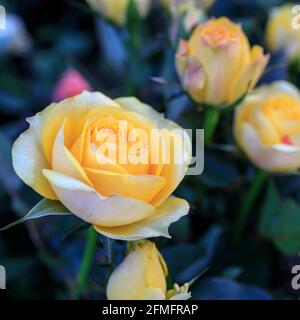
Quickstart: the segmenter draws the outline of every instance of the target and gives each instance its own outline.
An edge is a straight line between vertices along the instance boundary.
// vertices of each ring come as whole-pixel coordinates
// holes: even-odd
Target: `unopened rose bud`
[[[90,85],[80,73],[76,70],[72,68],[68,69],[63,73],[56,86],[53,93],[53,101],[58,102],[67,98],[72,97],[81,93],[85,90],[88,91],[92,91],[92,89]]]

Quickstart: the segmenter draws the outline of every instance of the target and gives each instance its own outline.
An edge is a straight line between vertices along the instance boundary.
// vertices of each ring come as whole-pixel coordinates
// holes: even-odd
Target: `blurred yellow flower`
[[[266,29],[266,39],[268,46],[270,50],[274,50],[284,49],[286,53],[288,60],[291,61],[297,58],[300,59],[300,30],[294,27],[293,26],[293,20],[298,17],[292,12],[293,4],[286,4],[284,5],[273,9],[269,18]],[[300,17],[297,24],[300,26]]]
[[[170,11],[174,19],[179,18],[179,22],[182,19],[183,26],[186,32],[190,32],[199,22],[204,20],[206,17],[205,13],[205,9],[207,9],[213,4],[214,0],[161,0],[162,5],[169,11]]]
[[[202,25],[196,27],[188,41],[181,40],[176,55],[176,67],[182,86],[191,96],[196,102],[209,104],[215,106],[220,106],[234,102],[239,98],[249,89],[254,87],[264,70],[268,62],[269,56],[263,54],[263,49],[258,46],[250,47],[248,40],[239,25],[232,22],[228,19],[223,17],[216,19],[212,19]]]
[[[110,300],[162,300],[169,299],[186,300],[190,298],[190,293],[188,293],[188,285],[186,284],[181,288],[175,284],[173,289],[167,291],[166,277],[168,273],[166,264],[163,258],[157,249],[154,243],[147,241],[143,241],[140,243],[136,244],[135,248],[131,251],[125,259],[114,271],[110,277],[107,286],[107,298]]]
[[[295,86],[285,81],[279,81],[268,85],[260,87],[252,92],[235,111],[234,132],[237,141],[241,148],[255,165],[268,171],[275,172],[285,172],[297,170],[300,166],[300,92]]]
[[[14,169],[23,181],[44,197],[59,200],[74,214],[88,223],[93,224],[98,232],[115,239],[132,240],[158,236],[168,236],[169,225],[188,213],[189,205],[185,200],[170,196],[185,175],[191,154],[191,142],[186,132],[174,123],[166,119],[149,106],[142,103],[135,98],[121,98],[113,100],[98,92],[91,93],[84,90],[82,94],[50,105],[43,111],[28,119],[31,127],[19,137],[14,144],[12,152]]]
[[[126,24],[127,20],[128,6],[129,8],[130,1],[134,1],[140,17],[145,17],[149,13],[151,5],[151,0],[86,0],[93,9],[98,12],[102,15],[116,24],[116,25],[123,26]]]
[[[214,2],[214,0],[160,0],[164,7],[170,10],[172,10],[172,7],[177,7],[177,8],[183,5],[193,5],[201,9],[207,9],[212,6],[212,5]]]

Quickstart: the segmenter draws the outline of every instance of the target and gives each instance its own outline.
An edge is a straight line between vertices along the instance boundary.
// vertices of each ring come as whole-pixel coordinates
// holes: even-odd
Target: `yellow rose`
[[[192,5],[196,6],[201,9],[207,9],[212,6],[212,5],[214,2],[214,0],[160,0],[163,6],[168,9],[172,11],[172,7],[179,7],[182,5]]]
[[[190,298],[190,293],[188,293],[188,285],[186,284],[181,288],[175,284],[174,289],[167,291],[166,277],[168,273],[166,264],[163,258],[157,249],[154,243],[147,241],[138,244],[134,250],[130,252],[123,262],[114,270],[109,279],[107,286],[107,296],[108,300],[164,300],[168,299],[175,300],[186,300]]]
[[[266,29],[266,40],[269,48],[272,50],[284,49],[288,58],[290,62],[296,58],[300,58],[300,30],[292,27],[293,18],[294,20],[298,17],[292,14],[292,10],[293,4],[286,4],[284,5],[273,9],[268,21]],[[300,20],[298,20],[298,24],[300,24]]]
[[[127,18],[128,7],[130,3],[130,1],[134,1],[139,14],[142,18],[146,16],[150,10],[151,0],[86,0],[89,4],[94,10],[99,11],[101,15],[112,21],[117,25],[122,26],[126,24]]]
[[[176,66],[179,77],[183,87],[197,103],[204,103],[216,106],[232,103],[242,96],[248,89],[254,87],[264,70],[268,62],[269,57],[263,54],[263,49],[258,46],[250,47],[248,40],[240,26],[223,17],[218,19],[212,19],[202,25],[197,26],[188,41],[181,40],[176,56]]]
[[[115,239],[131,240],[159,236],[169,237],[168,232],[169,225],[188,213],[189,206],[185,200],[170,196],[185,175],[191,154],[191,141],[184,130],[135,98],[121,98],[113,100],[98,92],[92,93],[85,91],[79,95],[49,106],[44,110],[28,120],[30,128],[19,137],[14,144],[12,152],[14,169],[24,182],[45,198],[60,200],[73,214],[93,225],[98,232]]]
[[[186,32],[190,32],[200,21],[200,20],[204,20],[206,17],[203,8],[200,4],[201,3],[196,3],[193,1],[181,1],[177,2],[173,1],[173,3],[171,3],[166,6],[171,13],[174,21],[174,27],[179,27],[178,20],[179,22],[182,18],[182,24]]]
[[[242,149],[253,163],[259,167],[268,171],[275,172],[285,172],[297,170],[300,166],[300,92],[295,86],[285,81],[279,81],[266,86],[259,87],[250,94],[236,110],[235,115],[234,128],[235,138]]]

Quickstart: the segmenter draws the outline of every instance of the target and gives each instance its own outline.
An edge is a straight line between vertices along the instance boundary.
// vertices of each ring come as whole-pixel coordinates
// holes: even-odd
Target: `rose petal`
[[[162,130],[161,134],[164,139],[166,149],[169,154],[169,160],[167,157],[165,162],[169,161],[169,163],[164,163],[160,176],[164,177],[166,179],[166,183],[164,187],[151,201],[154,206],[158,206],[163,203],[166,198],[171,195],[176,188],[185,176],[187,170],[188,164],[191,154],[190,152],[191,150],[190,140],[186,137],[186,133],[184,133],[181,128],[178,132],[174,131]]]
[[[234,81],[231,86],[230,99],[234,101],[235,100],[241,97],[245,94],[247,90],[254,88],[257,82],[261,76],[269,60],[270,55],[264,55],[262,47],[257,46],[253,46],[251,53],[251,62],[244,67],[240,72],[238,76]]]
[[[101,152],[97,152],[97,147],[91,143],[90,139],[90,135],[88,131],[86,135],[85,134],[84,147],[82,159],[82,166],[95,169],[104,170],[117,173],[126,174],[128,173],[125,168],[102,154]]]
[[[239,139],[242,148],[247,155],[257,166],[269,171],[282,172],[293,171],[300,167],[300,149],[295,146],[281,145],[279,144],[271,146],[266,146],[261,144],[259,137],[257,133],[253,127],[249,124],[242,124],[240,131],[241,136]]]
[[[114,227],[129,224],[143,219],[152,215],[155,211],[152,206],[141,201],[120,196],[103,197],[92,188],[78,180],[50,170],[44,170],[43,172],[52,186],[60,201],[74,214],[85,221],[89,223],[106,227]]]
[[[19,137],[15,142],[12,149],[12,158],[14,170],[20,178],[42,196],[53,200],[57,198],[49,183],[42,173],[42,170],[46,168],[50,168],[49,164],[43,154],[40,136],[45,120],[45,115],[49,110],[49,108],[33,117],[28,120],[30,124],[30,128],[23,133]]]
[[[114,101],[99,92],[89,92],[86,91],[74,97],[66,99],[54,106],[47,116],[42,132],[42,142],[44,151],[47,159],[51,163],[53,144],[59,130],[66,118],[70,127],[70,136],[66,137],[69,144],[73,145],[83,129],[84,124],[81,120],[93,109],[110,107],[117,108],[121,108]]]
[[[140,249],[138,249],[131,252],[125,259],[114,271],[110,277],[107,286],[107,296],[108,300],[133,300],[140,299],[143,290],[146,286],[146,276],[147,264],[149,260],[147,258]]]
[[[94,226],[97,231],[102,234],[113,239],[116,239],[128,241],[133,241],[153,237],[158,237],[162,236],[164,237],[171,238],[168,231],[169,225],[178,220],[182,217],[188,214],[189,208],[189,204],[184,200],[179,198],[169,197],[160,207],[156,208],[156,213],[148,218],[138,222],[125,226],[109,228],[96,225]]]
[[[122,97],[114,100],[117,103],[124,108],[128,109],[135,112],[139,113],[148,118],[154,119],[157,120],[163,118],[163,114],[158,112],[153,108],[150,106],[146,104],[141,102],[141,101],[134,97]]]
[[[52,170],[74,178],[92,187],[92,185],[83,169],[77,161],[69,150],[65,147],[64,142],[64,122],[60,129],[54,142],[53,148],[52,159]]]
[[[206,76],[205,70],[201,63],[193,57],[189,56],[184,56],[180,54],[181,48],[179,48],[179,52],[177,52],[176,58],[175,63],[176,61],[176,68],[181,82],[184,89],[188,91],[195,101],[202,102],[204,101],[205,97],[206,90],[205,83],[207,79],[207,74]]]
[[[136,175],[122,174],[93,169],[85,168],[86,173],[98,192],[104,196],[117,195],[121,195],[127,197],[137,199],[146,202],[148,202],[161,190],[165,183],[165,178],[157,176],[145,175]]]
[[[235,76],[239,71],[243,59],[247,60],[248,43],[242,33],[239,26],[233,23],[228,18],[222,18],[208,21],[204,27],[197,27],[193,32],[189,41],[189,55],[198,61],[203,66],[206,75],[205,84],[205,102],[214,105],[220,105],[228,102],[230,89]],[[201,30],[205,30],[209,24],[213,24],[215,29],[217,27],[233,32],[234,37],[219,37],[223,40],[213,42],[210,36],[206,37],[206,33]]]
[[[262,99],[262,95],[257,94],[257,89],[255,94],[254,92],[247,96],[246,103],[243,103],[236,108],[235,116],[235,120],[236,128],[235,126],[236,136],[239,142],[241,135],[239,131],[241,127],[240,125],[246,122],[251,123],[259,135],[262,143],[267,144],[274,144],[279,142],[280,138],[276,129],[270,122],[268,118],[264,116],[261,109]]]

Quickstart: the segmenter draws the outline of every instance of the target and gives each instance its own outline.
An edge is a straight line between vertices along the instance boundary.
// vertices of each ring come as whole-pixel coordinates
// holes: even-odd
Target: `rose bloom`
[[[180,81],[183,87],[196,102],[217,106],[232,103],[245,94],[247,90],[254,87],[264,70],[268,62],[269,56],[263,54],[263,49],[257,45],[250,48],[248,40],[239,25],[232,22],[228,19],[224,17],[217,19],[212,19],[194,29],[188,41],[181,40],[176,56],[176,66]]]
[[[200,3],[193,1],[174,1],[172,2],[168,1],[164,4],[167,10],[171,13],[173,21],[173,25],[171,27],[171,35],[173,32],[175,38],[177,39],[177,35],[182,24],[185,32],[189,33],[200,21],[205,19],[205,13]]]
[[[297,170],[300,166],[300,92],[295,86],[285,81],[279,81],[254,90],[252,94],[248,95],[241,105],[235,110],[234,131],[235,137],[241,148],[255,165],[268,171],[275,172],[287,172]]]
[[[209,8],[214,2],[214,0],[160,0],[163,7],[169,11],[172,15],[174,20],[182,20],[182,24],[186,32],[190,32],[199,22],[200,20],[204,20],[205,16],[204,10]],[[177,29],[179,26],[178,21],[176,25]],[[175,31],[178,33],[178,30]]]
[[[163,258],[157,249],[154,243],[148,241],[139,243],[134,250],[130,252],[123,262],[114,270],[109,279],[107,286],[107,296],[108,300],[164,300],[168,299],[173,300],[187,300],[192,296],[188,292],[188,283],[180,288],[176,283],[173,289],[167,291],[167,287],[166,278],[168,274],[167,266]]]
[[[284,5],[273,9],[269,18],[266,29],[266,41],[270,49],[275,51],[280,49],[284,49],[286,53],[288,60],[292,61],[297,58],[300,58],[300,30],[292,27],[293,19],[297,19],[297,16],[293,15],[292,12],[293,4],[286,4]],[[300,21],[298,17],[298,25],[300,25]]]
[[[160,236],[168,236],[168,226],[182,216],[188,214],[189,206],[185,200],[170,196],[185,175],[191,154],[191,142],[185,131],[174,123],[168,120],[149,106],[134,98],[121,98],[113,100],[98,92],[90,93],[85,90],[82,94],[65,100],[57,104],[53,103],[44,110],[28,120],[30,128],[21,135],[14,144],[12,152],[14,169],[23,181],[44,197],[59,200],[75,215],[94,226],[97,231],[111,238],[129,240]],[[123,156],[120,163],[119,159],[111,150]],[[123,130],[120,124],[125,123],[129,130]],[[159,128],[159,135],[151,133]],[[156,139],[147,139],[151,135]]]
[[[201,9],[207,9],[212,6],[212,5],[214,2],[214,0],[160,0],[164,7],[170,10],[172,10],[172,7],[179,7],[182,5],[194,5]]]
[[[53,94],[53,100],[58,102],[62,100],[79,94],[83,91],[85,90],[89,91],[93,91],[90,85],[87,81],[76,69],[70,68],[69,67],[62,75],[54,89]]]
[[[103,16],[115,23],[116,25],[123,26],[127,23],[127,18],[128,8],[131,0],[86,0],[88,3],[94,10],[99,12]],[[133,0],[136,6],[139,15],[143,18],[149,13],[151,5],[151,0]]]

